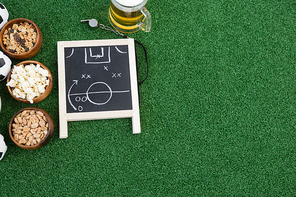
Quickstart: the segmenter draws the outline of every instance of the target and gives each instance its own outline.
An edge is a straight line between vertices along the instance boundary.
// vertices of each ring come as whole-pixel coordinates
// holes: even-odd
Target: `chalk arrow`
[[[70,104],[76,112],[77,108],[73,105],[71,101],[70,96],[71,89],[72,89],[74,85],[78,85],[78,80],[73,80],[73,83],[69,89],[68,93],[67,97],[68,95],[68,100]]]

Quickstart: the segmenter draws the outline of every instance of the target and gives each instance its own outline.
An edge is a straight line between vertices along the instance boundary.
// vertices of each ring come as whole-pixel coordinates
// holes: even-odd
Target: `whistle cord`
[[[146,75],[144,79],[140,82],[137,84],[141,85],[148,77],[149,67],[148,62],[148,58],[146,49],[142,43],[136,40],[135,41],[135,42],[141,45],[143,49],[145,54],[146,64],[147,66],[146,71]],[[138,68],[138,64],[137,62],[137,66]]]

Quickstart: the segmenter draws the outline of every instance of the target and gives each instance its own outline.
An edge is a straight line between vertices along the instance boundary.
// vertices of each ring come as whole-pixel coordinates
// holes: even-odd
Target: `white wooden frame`
[[[59,98],[59,138],[68,138],[68,128],[67,121],[79,121],[90,120],[103,119],[126,118],[132,118],[133,134],[141,133],[140,122],[140,117],[139,106],[137,74],[135,52],[134,39],[128,39],[99,40],[73,41],[59,41],[57,46],[58,56]],[[67,113],[66,106],[66,84],[65,61],[65,56],[64,52],[66,47],[75,47],[110,46],[115,46],[118,45],[128,45],[129,54],[130,70],[131,97],[132,99],[132,110],[109,111],[91,112]]]

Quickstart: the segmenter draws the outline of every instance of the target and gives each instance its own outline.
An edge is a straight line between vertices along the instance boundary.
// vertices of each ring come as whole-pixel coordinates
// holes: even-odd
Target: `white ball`
[[[0,159],[1,161],[4,156],[7,150],[7,147],[4,140],[4,138],[0,133]]]
[[[6,8],[1,2],[0,5],[0,29],[8,22],[9,16],[8,10]]]
[[[4,80],[7,76],[11,69],[12,62],[9,58],[9,57],[4,54],[4,53],[0,51],[0,81]]]

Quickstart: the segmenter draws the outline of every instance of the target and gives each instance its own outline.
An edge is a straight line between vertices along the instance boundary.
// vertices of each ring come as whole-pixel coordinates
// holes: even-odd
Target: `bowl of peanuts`
[[[45,99],[50,93],[52,89],[53,85],[53,79],[50,70],[43,64],[37,61],[29,60],[21,62],[13,67],[9,73],[7,77],[7,83],[6,85],[10,94],[17,100],[23,103],[28,104],[38,103]]]
[[[4,53],[10,57],[16,59],[28,59],[36,55],[42,46],[43,38],[41,31],[37,25],[29,19],[21,18],[18,18],[11,20],[4,25],[0,33],[0,45]]]
[[[47,112],[42,109],[35,107],[28,107],[20,110],[16,113],[14,115],[11,119],[9,125],[9,134],[13,142],[18,146],[24,149],[31,150],[39,149],[48,143],[51,139],[53,135],[54,131],[54,123],[52,118]]]

